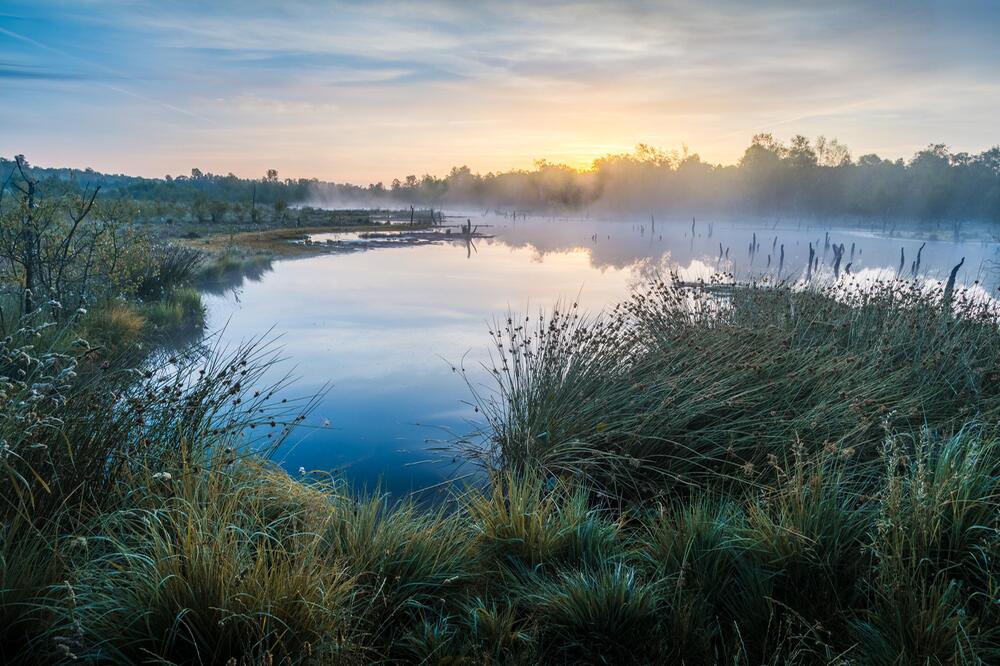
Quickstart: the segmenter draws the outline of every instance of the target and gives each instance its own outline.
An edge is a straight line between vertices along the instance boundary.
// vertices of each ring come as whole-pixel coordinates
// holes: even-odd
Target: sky
[[[32,163],[149,176],[189,173],[191,169],[256,177],[275,167],[281,176],[366,183],[424,173],[442,174],[460,164],[481,172],[528,168],[539,158],[583,168],[601,154],[627,152],[640,142],[671,150],[686,146],[711,163],[735,163],[755,133],[836,137],[857,155],[874,152],[886,157],[908,157],[930,143],[946,143],[955,150],[978,152],[1000,142],[1000,2],[741,2],[713,0],[694,2],[573,2],[307,1],[0,0],[1,155],[25,154]]]

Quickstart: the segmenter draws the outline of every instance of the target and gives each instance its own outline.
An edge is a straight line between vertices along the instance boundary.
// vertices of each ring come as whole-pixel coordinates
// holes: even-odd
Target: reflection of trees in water
[[[852,272],[865,268],[897,268],[902,253],[909,260],[901,270],[911,277],[945,277],[962,256],[969,256],[960,283],[986,279],[1000,283],[1000,234],[982,225],[970,226],[960,242],[936,237],[932,226],[915,223],[895,230],[892,235],[882,234],[877,223],[859,222],[851,224],[823,224],[815,220],[734,220],[721,222],[657,221],[655,232],[644,221],[580,220],[540,220],[525,224],[497,226],[497,241],[510,248],[531,250],[541,262],[546,255],[586,250],[593,268],[645,270],[648,265],[661,265],[665,260],[676,269],[693,269],[701,264],[710,265],[717,272],[730,272],[746,277],[767,275],[789,279],[807,271],[809,243],[816,249],[811,268],[818,275]],[[750,253],[736,251],[738,247],[751,248]]]
[[[265,275],[273,269],[273,258],[263,256],[247,258],[238,263],[228,263],[216,270],[207,271],[200,276],[196,283],[196,287],[204,293],[219,296],[235,291],[241,287],[247,282],[260,282]]]
[[[162,356],[171,356],[180,352],[191,353],[196,351],[205,335],[205,322],[201,321],[187,326],[178,326],[157,332],[152,336],[148,347],[150,351],[148,359],[151,366],[162,365],[155,360],[163,361]]]

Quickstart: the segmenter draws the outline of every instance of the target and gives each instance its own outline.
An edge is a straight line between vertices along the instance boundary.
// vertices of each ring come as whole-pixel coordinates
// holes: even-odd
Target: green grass
[[[324,557],[325,542],[318,533],[292,529],[297,516],[292,510],[268,520],[266,506],[273,492],[254,480],[239,484],[221,473],[209,476],[205,484],[190,480],[183,471],[179,480],[164,481],[150,476],[140,486],[155,497],[131,498],[135,504],[149,508],[125,508],[102,517],[96,547],[100,554],[75,572],[75,605],[65,608],[62,619],[66,626],[78,621],[82,628],[76,655],[85,659],[111,659],[120,663],[139,663],[153,655],[173,663],[225,663],[229,658],[261,664],[267,658],[298,663],[310,658],[329,659],[343,653],[350,628],[348,615],[357,589],[353,577],[342,564]]]
[[[158,330],[196,329],[201,330],[205,323],[205,309],[202,302],[201,293],[193,287],[184,287],[172,290],[162,299],[146,304],[143,311],[150,324]]]
[[[958,316],[940,303],[941,294],[925,294],[903,283],[854,288],[844,284],[820,290],[752,285],[734,288],[720,299],[708,289],[657,281],[602,318],[587,320],[572,308],[539,319],[508,317],[493,329],[495,390],[474,389],[490,435],[485,462],[500,469],[540,469],[557,476],[585,477],[613,497],[648,497],[727,483],[770,482],[775,476],[770,456],[785,457],[795,443],[811,454],[827,447],[852,453],[857,466],[875,458],[886,431],[954,433],[973,419],[995,432],[1000,419],[1000,343],[996,313],[987,306],[958,301]]]
[[[4,562],[18,557],[30,576],[18,575],[17,597],[3,597],[8,632],[30,629],[25,645],[118,663],[226,663],[366,663],[386,661],[445,663],[638,663],[682,661],[689,663],[830,663],[841,657],[867,663],[989,663],[998,653],[991,562],[998,555],[995,464],[974,432],[926,443],[920,456],[896,472],[870,481],[871,499],[842,490],[835,463],[821,460],[788,470],[788,486],[735,496],[683,499],[615,521],[609,509],[581,508],[584,491],[548,490],[536,482],[505,479],[495,485],[521,500],[504,510],[495,504],[498,491],[468,491],[460,507],[446,514],[349,494],[341,484],[305,483],[251,461],[176,468],[168,481],[150,471],[129,476],[113,507],[41,541],[3,540]],[[943,492],[925,494],[915,482],[924,469],[934,469]]]
[[[1000,657],[997,560],[1000,555],[1000,440],[997,435],[998,327],[994,313],[960,299],[946,308],[934,297],[884,284],[862,292],[746,287],[720,299],[659,282],[600,321],[562,314],[526,334],[520,321],[502,325],[495,395],[479,394],[493,437],[483,456],[490,483],[461,491],[437,509],[351,491],[341,480],[309,475],[293,478],[264,460],[309,405],[272,404],[273,387],[261,386],[273,363],[273,351],[253,344],[224,354],[178,355],[167,367],[139,373],[70,339],[75,329],[35,325],[0,343],[1,471],[0,588],[1,658],[22,663],[291,664],[437,663],[940,664],[995,663]]]
[[[611,510],[591,507],[584,490],[546,489],[533,480],[497,479],[501,491],[466,491],[459,506],[447,513],[351,495],[341,483],[303,482],[251,461],[176,468],[170,480],[139,472],[124,485],[117,506],[76,525],[70,533],[35,543],[4,541],[5,554],[46,561],[45,544],[61,543],[57,573],[25,575],[18,596],[31,604],[4,603],[10,627],[33,628],[32,646],[59,651],[59,636],[76,657],[122,663],[226,663],[365,663],[389,661],[441,663],[836,663],[989,663],[999,655],[992,563],[998,554],[996,452],[973,431],[944,440],[929,440],[903,465],[889,446],[879,457],[887,472],[868,481],[872,496],[861,496],[841,484],[840,459],[790,461],[782,485],[727,497],[697,496],[614,520]],[[921,490],[922,474],[931,474],[940,492]],[[501,494],[521,498],[505,507],[495,500]]]

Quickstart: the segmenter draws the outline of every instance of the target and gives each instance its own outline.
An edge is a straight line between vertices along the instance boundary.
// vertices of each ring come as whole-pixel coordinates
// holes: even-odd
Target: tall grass
[[[965,301],[943,305],[940,296],[903,283],[806,289],[755,285],[735,286],[719,297],[709,288],[657,280],[602,318],[587,319],[571,309],[533,320],[510,317],[494,330],[494,390],[476,389],[476,398],[489,426],[490,439],[485,455],[492,466],[507,469],[540,468],[553,475],[587,477],[610,494],[643,497],[729,481],[759,482],[775,477],[767,456],[785,451],[794,440],[811,453],[828,446],[852,450],[857,464],[876,458],[885,428],[910,432],[925,427],[944,434],[955,432],[971,419],[993,429],[1000,421],[1000,346],[996,312],[988,305]]]
[[[553,663],[824,664],[994,663],[999,659],[1000,455],[997,422],[998,325],[990,312],[957,296],[946,308],[933,296],[879,285],[866,292],[735,288],[724,298],[659,282],[599,321],[570,313],[552,319],[500,324],[496,394],[479,396],[496,438],[482,456],[491,468],[488,486],[455,491],[454,501],[434,509],[380,495],[355,495],[341,479],[289,475],[264,460],[311,404],[273,403],[275,351],[255,343],[224,353],[179,355],[140,372],[110,361],[67,329],[28,322],[0,345],[3,526],[0,530],[0,657],[9,662],[155,664]]]
[[[342,483],[303,482],[250,459],[180,467],[168,478],[151,470],[125,479],[118,504],[85,520],[61,525],[39,541],[0,540],[4,561],[20,566],[5,578],[7,637],[17,636],[37,655],[121,663],[448,663],[837,663],[990,663],[1000,651],[994,595],[997,546],[996,459],[981,455],[993,446],[967,430],[947,440],[929,439],[904,465],[888,445],[878,456],[882,472],[867,479],[866,494],[842,484],[841,457],[782,462],[783,482],[751,492],[673,498],[657,510],[634,509],[618,519],[581,488],[553,487],[527,477],[504,477],[486,491],[468,490],[449,513],[352,495]],[[37,569],[48,548],[58,548],[57,571]],[[928,493],[918,480],[930,472],[942,491]],[[35,587],[9,586],[12,579]]]
[[[285,380],[269,386],[265,378],[275,359],[275,351],[255,341],[228,351],[173,357],[170,372],[137,369],[108,360],[90,363],[91,346],[81,339],[70,345],[74,352],[36,350],[32,345],[9,339],[0,345],[0,354],[9,369],[0,414],[0,435],[5,449],[0,468],[11,482],[0,489],[0,501],[13,507],[30,506],[32,515],[43,516],[66,505],[99,507],[131,473],[151,465],[167,472],[186,460],[210,453],[213,457],[232,447],[245,452],[251,443],[261,443],[266,448],[278,445],[297,418],[296,404],[272,404],[267,399]]]
[[[163,299],[146,304],[143,309],[143,313],[158,333],[171,333],[183,329],[194,330],[199,332],[204,328],[206,315],[200,292],[192,287],[183,287],[171,291]]]
[[[63,610],[63,627],[78,622],[82,628],[75,654],[80,658],[138,664],[152,658],[173,663],[265,663],[272,659],[282,663],[328,663],[349,650],[350,626],[348,622],[356,582],[341,564],[323,557],[324,541],[318,533],[296,529],[297,513],[288,502],[282,515],[269,518],[266,504],[282,489],[277,485],[268,489],[255,480],[240,482],[241,470],[211,473],[204,479],[193,480],[184,472],[179,480],[150,476],[142,485],[154,498],[131,498],[124,508],[102,517],[94,547],[98,554],[76,573],[74,605]],[[149,508],[127,508],[132,503]]]
[[[167,297],[172,290],[192,284],[202,269],[205,259],[200,252],[176,243],[162,243],[153,246],[145,262],[139,267],[134,290],[136,296],[144,301],[155,301]]]

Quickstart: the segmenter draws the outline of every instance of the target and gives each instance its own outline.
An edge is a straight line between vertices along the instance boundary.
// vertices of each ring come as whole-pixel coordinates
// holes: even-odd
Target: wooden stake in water
[[[921,263],[921,258],[922,252],[926,245],[924,241],[918,250],[917,257],[913,265],[912,271],[912,275],[915,279],[919,271]]]
[[[950,304],[952,298],[958,271],[959,271],[964,263],[966,257],[962,257],[961,261],[952,269],[944,291],[943,300],[944,304]]]

